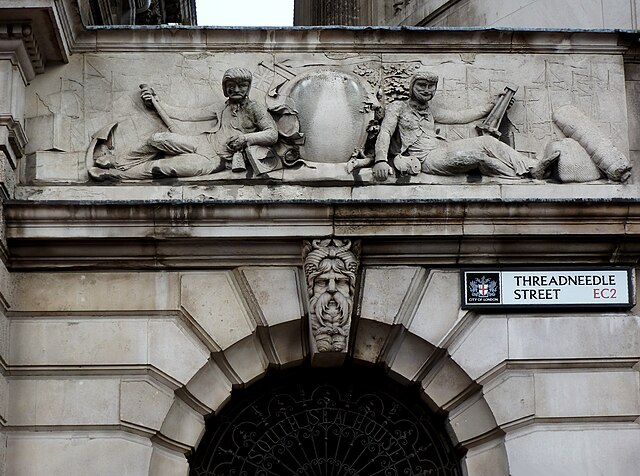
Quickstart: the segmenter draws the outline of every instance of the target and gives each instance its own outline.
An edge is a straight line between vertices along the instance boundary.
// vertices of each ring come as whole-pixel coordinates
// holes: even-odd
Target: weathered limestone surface
[[[459,1],[443,0],[413,0],[395,1],[389,0],[384,3],[395,6],[394,14],[379,20],[379,24],[439,26],[457,27],[464,26],[485,26],[519,28],[549,28],[626,29],[638,28],[638,0],[567,0],[560,4],[552,0],[500,0],[489,3],[478,0],[463,0]]]
[[[388,366],[390,376],[404,382],[421,381],[425,399],[433,408],[449,411],[449,425],[457,441],[472,449],[465,463],[471,474],[486,475],[491,467],[499,475],[508,464],[511,474],[525,456],[520,427],[532,428],[531,432],[566,432],[565,425],[588,418],[602,422],[604,432],[623,421],[632,422],[640,416],[638,373],[631,367],[640,352],[636,341],[637,317],[623,313],[595,316],[556,315],[552,316],[466,316],[460,311],[451,271],[413,267],[365,267],[353,351],[355,359]],[[55,301],[49,311],[24,299],[25,290],[44,278],[41,273],[17,274],[17,310],[11,325],[12,350],[7,365],[22,377],[9,379],[8,424],[17,431],[9,435],[8,449],[14,449],[6,474],[29,474],[45,463],[38,458],[29,461],[21,452],[41,446],[46,451],[58,452],[71,470],[90,448],[85,441],[70,448],[64,432],[48,439],[31,437],[26,429],[66,426],[89,432],[91,427],[112,428],[104,444],[121,440],[117,435],[121,428],[163,437],[171,446],[154,449],[151,461],[148,455],[141,474],[180,474],[185,463],[173,452],[195,446],[203,430],[203,415],[219,410],[230,397],[232,385],[246,385],[263,375],[271,358],[269,342],[257,334],[260,326],[275,334],[280,327],[299,320],[300,295],[293,270],[261,267],[240,270],[249,286],[234,286],[235,292],[225,294],[234,305],[226,309],[219,304],[207,305],[213,294],[201,292],[189,296],[190,308],[215,307],[221,315],[245,317],[237,309],[254,309],[265,289],[263,283],[257,284],[256,277],[273,276],[284,278],[276,288],[281,294],[266,298],[259,326],[250,328],[246,337],[231,337],[225,351],[215,350],[211,359],[207,335],[187,329],[174,317],[142,317],[146,312],[176,313],[166,302],[140,297],[132,308],[105,310],[99,292],[86,301],[62,301],[55,292],[44,296]],[[161,290],[185,277],[215,284],[217,289],[229,286],[226,272],[167,274],[159,281]],[[50,274],[48,282],[84,289],[86,272]],[[140,278],[148,274],[129,273],[129,281],[142,294],[150,282]],[[59,369],[57,378],[35,378],[34,372],[43,365]],[[105,376],[74,375],[73,367],[102,368]],[[283,322],[271,300],[287,302],[287,322]],[[287,345],[306,349],[300,328]],[[94,273],[112,284],[128,273]],[[124,369],[144,372],[147,366],[158,370],[147,377],[126,375]],[[563,362],[577,362],[590,358],[589,368],[563,368]],[[511,443],[501,447],[498,428],[514,436]],[[164,457],[176,463],[175,471],[156,467]],[[551,474],[563,467],[562,459],[545,467]],[[516,365],[522,361],[530,362],[521,370],[506,370],[505,365]],[[380,302],[380,296],[393,286],[390,302]],[[105,474],[98,461],[90,466],[95,474]],[[150,451],[132,446],[132,455]],[[563,339],[563,344],[552,345],[555,337]],[[602,462],[616,454],[604,452]],[[57,447],[58,437],[67,443]],[[77,314],[67,318],[59,312]]]
[[[8,424],[15,427],[49,426],[112,425],[119,423],[119,400],[120,382],[116,379],[106,378],[84,379],[60,379],[12,380],[10,386],[11,395]]]
[[[185,51],[156,51],[143,54],[119,51],[76,54],[57,71],[63,80],[52,82],[47,74],[35,78],[29,86],[26,109],[30,134],[39,139],[29,144],[24,180],[30,184],[87,183],[87,170],[100,162],[102,142],[109,145],[110,154],[118,164],[148,142],[154,133],[171,130],[194,137],[216,128],[212,121],[188,122],[171,119],[168,127],[160,114],[142,107],[138,85],[151,84],[158,100],[169,110],[201,110],[203,114],[221,114],[225,102],[219,85],[223,74],[229,67],[243,67],[252,72],[254,80],[249,97],[268,108],[287,107],[295,109],[300,131],[307,137],[298,150],[310,166],[282,167],[257,177],[224,170],[200,177],[201,173],[177,172],[185,183],[219,180],[260,182],[311,183],[322,186],[340,181],[346,186],[378,183],[367,166],[352,173],[345,168],[355,149],[365,148],[366,129],[376,114],[380,115],[392,101],[407,99],[409,78],[416,72],[433,72],[441,77],[432,108],[460,110],[479,106],[495,100],[508,84],[520,87],[508,115],[509,129],[504,137],[516,151],[541,159],[547,142],[566,137],[554,122],[553,113],[568,104],[577,107],[624,155],[628,155],[629,141],[624,65],[619,50],[604,35],[602,49],[611,48],[611,55],[591,50],[567,34],[556,39],[572,54],[564,53],[526,36],[505,42],[505,37],[475,37],[470,34],[466,42],[487,42],[492,46],[483,52],[461,53],[453,48],[446,52],[387,52],[394,44],[383,42],[379,51],[361,50],[345,61],[325,52],[254,52],[248,53]],[[392,198],[441,196],[430,192],[428,184],[451,185],[462,197],[491,195],[491,189],[474,186],[466,190],[458,188],[468,182],[459,178],[422,173],[408,177],[393,177],[384,182],[399,186],[389,192]],[[473,124],[438,124],[439,135],[453,141],[479,135]],[[564,198],[580,196],[568,187],[550,186],[545,192]],[[93,199],[110,192],[92,187],[81,188],[82,196]],[[378,190],[359,188],[350,193],[359,199],[371,199]],[[481,177],[480,184],[508,184],[513,181],[498,177]],[[622,197],[630,188],[609,186],[607,196]],[[522,51],[514,55],[510,49],[513,41],[522,41]],[[213,189],[195,197],[214,198],[223,196]],[[525,188],[518,196],[536,197],[534,190]],[[183,188],[170,192],[170,199],[185,195]],[[138,181],[147,176],[133,174],[129,181]],[[416,185],[415,191],[401,190],[408,185]],[[541,183],[526,178],[523,184]],[[123,41],[114,32],[114,41]]]
[[[503,425],[519,421],[532,416],[536,413],[536,396],[534,386],[534,376],[530,374],[519,374],[510,372],[483,388],[485,398],[493,410],[496,421],[499,425]]]
[[[516,316],[509,318],[508,324],[510,357],[514,359],[544,359],[548,358],[563,359],[598,358],[635,358],[640,352],[640,336],[636,331],[640,323],[638,315],[600,314],[594,315],[578,315],[557,316],[551,321],[546,316],[538,317],[523,317]]]
[[[120,394],[119,417],[122,422],[130,423],[135,425],[153,430],[160,430],[163,421],[171,406],[173,399],[173,395],[164,388],[150,380],[145,380],[123,379],[120,384]]]
[[[639,437],[637,424],[587,424],[574,425],[569,428],[554,428],[550,426],[535,427],[517,432],[513,436],[507,435],[506,444],[510,457],[510,468],[513,475],[532,476],[542,474],[556,475],[567,474],[594,476],[599,474],[630,475],[635,473],[640,462],[637,450],[637,442]]]
[[[403,176],[385,186],[377,183],[366,168],[350,175],[345,168],[355,146],[361,147],[382,96],[405,101],[407,79],[416,71],[434,71],[441,77],[434,101],[458,109],[481,105],[503,91],[507,81],[520,86],[508,115],[513,148],[530,154],[542,150],[547,140],[564,138],[552,115],[563,106],[574,105],[634,163],[639,159],[636,34],[579,32],[359,30],[84,29],[77,21],[73,0],[6,2],[0,7],[4,20],[31,15],[38,41],[48,38],[40,59],[20,41],[0,36],[0,49],[11,42],[14,59],[0,55],[0,242],[0,475],[186,476],[186,455],[199,443],[206,417],[223,409],[235,390],[251,385],[270,370],[303,364],[311,355],[303,240],[362,240],[360,267],[353,268],[351,325],[345,359],[386,369],[388,377],[420,389],[425,404],[442,415],[452,438],[467,452],[462,462],[468,476],[635,474],[640,453],[638,433],[640,337],[637,308],[626,311],[569,311],[484,314],[460,310],[458,276],[462,265],[635,265],[640,258],[637,166],[627,183],[568,184],[471,177]],[[116,147],[136,144],[167,128],[157,114],[143,107],[138,86],[147,82],[168,105],[221,112],[221,75],[231,66],[249,68],[254,75],[250,97],[269,107],[283,103],[298,110],[301,131],[310,134],[300,153],[316,166],[278,170],[263,179],[224,172],[217,178],[102,184],[87,181],[87,152],[94,133],[117,121]],[[449,140],[475,135],[474,124],[438,126]],[[618,3],[590,21],[607,26],[621,21],[610,14],[636,4]],[[521,12],[535,18],[549,3],[539,0]],[[456,2],[466,16],[476,2]],[[444,2],[421,2],[432,14]],[[418,2],[398,2],[399,14]],[[22,128],[31,141],[20,143]]]
[[[638,376],[637,372],[629,369],[622,371],[599,372],[595,373],[586,371],[574,372],[541,373],[535,376],[536,414],[541,418],[561,415],[567,417],[581,417],[617,415],[628,415],[632,416],[640,414],[640,393]],[[600,397],[594,400],[591,396],[596,392]]]
[[[126,476],[137,476],[148,473],[151,446],[147,439],[124,434],[105,434],[97,431],[87,435],[71,432],[59,432],[41,435],[26,433],[12,435],[8,440],[7,452],[12,456],[7,459],[6,472],[7,476],[47,474],[57,474],[78,475],[90,473],[99,476],[105,476],[115,474]]]
[[[471,320],[468,328],[449,349],[452,357],[469,375],[473,379],[477,379],[496,366],[509,358],[509,348],[510,338],[507,319],[503,316],[485,316]]]
[[[113,311],[132,312],[145,310],[162,311],[177,310],[179,305],[179,276],[174,273],[89,273],[60,273],[54,274],[46,273],[20,274],[14,275],[16,288],[14,310],[28,312],[72,312]],[[68,289],[74,289],[74,293],[67,292]]]

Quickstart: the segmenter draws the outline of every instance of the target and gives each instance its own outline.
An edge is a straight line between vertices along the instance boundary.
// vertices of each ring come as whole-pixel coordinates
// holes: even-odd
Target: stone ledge
[[[100,51],[104,52],[147,51],[237,51],[239,47],[244,51],[283,52],[352,51],[363,52],[467,52],[572,53],[619,54],[627,51],[629,41],[618,32],[610,31],[563,31],[513,30],[490,28],[458,28],[382,27],[309,27],[281,28],[225,28],[176,26],[124,27],[90,27],[78,37],[72,47],[73,52]]]
[[[400,202],[423,203],[482,201],[527,202],[552,202],[563,201],[580,203],[607,201],[636,201],[640,193],[640,187],[635,184],[603,183],[583,184],[554,184],[531,181],[517,184],[512,181],[486,178],[486,183],[470,184],[453,183],[450,177],[437,177],[439,182],[395,184],[367,184],[331,186],[309,186],[301,184],[274,183],[262,180],[234,182],[223,181],[213,184],[205,184],[184,180],[179,182],[168,180],[154,182],[124,183],[118,185],[55,183],[35,185],[20,185],[16,187],[15,196],[16,200],[33,202],[108,203],[154,202],[159,203],[316,203],[395,203]]]
[[[635,235],[640,224],[640,202],[614,202],[518,201],[511,202],[481,201],[433,201],[421,203],[307,203],[284,202],[278,203],[148,203],[141,202],[117,203],[61,202],[57,203],[9,200],[5,204],[8,239],[49,238],[117,238],[142,237],[155,239],[213,237],[221,238],[303,236],[370,236],[375,235],[468,236],[528,234],[537,236],[554,235]]]
[[[363,239],[363,263],[367,265],[464,265],[496,263],[507,264],[630,264],[640,260],[640,245],[636,236],[640,230],[640,202],[468,202],[313,204],[277,203],[196,204],[160,203],[65,203],[12,201],[5,204],[11,270],[62,267],[69,269],[158,269],[195,266],[232,267],[257,264],[299,267],[302,239],[334,235]]]

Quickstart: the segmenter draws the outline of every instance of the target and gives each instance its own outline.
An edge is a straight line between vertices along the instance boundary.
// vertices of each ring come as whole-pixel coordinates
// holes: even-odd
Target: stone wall
[[[566,28],[577,29],[638,29],[638,0],[598,0],[585,2],[578,0],[563,1],[560,5],[554,0],[520,1],[502,0],[489,3],[477,0],[463,0],[457,2],[439,14],[423,25],[436,26],[485,26],[515,28],[538,28],[542,27],[552,29]]]
[[[168,129],[158,114],[143,106],[138,85],[149,84],[166,107],[218,112],[225,108],[220,79],[228,67],[245,67],[255,78],[250,97],[269,108],[288,107],[295,111],[305,140],[299,153],[312,167],[285,168],[268,175],[254,177],[253,183],[265,178],[282,183],[342,182],[346,185],[376,183],[368,167],[354,175],[346,166],[355,149],[366,147],[367,127],[393,101],[407,100],[409,80],[414,73],[433,72],[441,77],[432,107],[456,110],[474,108],[496,100],[508,85],[517,87],[512,107],[508,111],[503,139],[520,153],[541,158],[549,141],[565,138],[553,114],[565,106],[576,106],[626,157],[629,138],[623,52],[615,34],[558,33],[543,36],[531,32],[515,38],[503,32],[446,33],[437,31],[416,32],[410,35],[389,31],[376,51],[366,46],[368,41],[380,41],[378,32],[327,31],[321,47],[302,32],[277,32],[282,49],[237,54],[225,44],[226,31],[208,31],[209,41],[218,44],[217,51],[188,51],[186,32],[170,36],[173,43],[152,52],[121,51],[128,38],[115,30],[108,33],[114,43],[104,52],[75,53],[67,65],[55,68],[56,80],[45,74],[31,82],[26,106],[27,124],[32,138],[27,146],[23,182],[38,187],[38,193],[65,193],[71,189],[53,184],[85,184],[97,152],[91,148],[108,132],[116,156],[142,147],[154,133]],[[526,197],[541,182],[483,177],[483,185],[500,184],[500,192],[514,188],[519,197]],[[453,141],[478,135],[474,124],[438,124],[439,135]],[[460,185],[467,183],[466,179],[421,174],[403,179],[408,184]],[[547,197],[576,197],[576,188],[548,186]],[[206,179],[242,182],[248,177],[222,170]],[[636,185],[625,187],[605,186],[607,196],[627,196]],[[264,38],[260,32],[246,32],[246,46],[254,50]],[[215,126],[205,121],[186,125],[194,136]],[[484,196],[490,187],[473,187],[465,197]],[[422,186],[417,195],[426,198],[436,189]],[[341,56],[347,42],[353,42],[348,60]],[[411,51],[393,51],[402,42]],[[296,51],[290,51],[287,42],[297,42]],[[519,45],[517,54],[510,53],[514,41]],[[190,177],[186,182],[202,182],[204,178]],[[118,193],[100,188],[91,193]],[[169,36],[158,29],[157,34],[169,41]],[[345,190],[350,196],[363,190]],[[589,193],[599,196],[596,186]]]
[[[300,268],[285,266],[241,267],[226,271],[68,272],[17,273],[11,327],[8,434],[8,475],[46,474],[81,474],[91,468],[91,474],[186,475],[187,465],[182,453],[195,446],[204,429],[204,417],[221,408],[231,396],[231,388],[251,383],[271,367],[297,366],[309,355],[303,334],[306,303],[300,290]],[[596,474],[593,469],[606,464],[609,474],[631,474],[636,465],[640,395],[638,372],[634,370],[640,345],[637,330],[639,319],[636,313],[488,314],[461,311],[458,293],[450,292],[459,282],[458,270],[405,266],[365,266],[351,352],[356,363],[384,365],[392,378],[405,382],[419,382],[430,407],[448,413],[447,424],[455,441],[469,450],[464,462],[470,475],[535,475],[543,473]]]
[[[582,29],[638,29],[638,0],[568,0],[561,2],[553,0],[502,0],[489,2],[480,0],[388,0],[384,2],[371,2],[375,4],[384,4],[384,9],[378,7],[378,16],[372,18],[372,25],[405,25],[447,27],[470,27],[479,26],[513,28]]]
[[[0,271],[0,475],[187,476],[187,455],[198,445],[208,417],[222,409],[235,393],[272,371],[319,361],[311,321],[307,244],[331,238],[359,246],[347,260],[353,283],[349,338],[337,361],[382,368],[389,378],[419,388],[425,404],[442,417],[450,437],[464,454],[462,463],[468,476],[631,475],[640,464],[640,341],[638,308],[595,310],[575,309],[484,312],[461,309],[460,272],[461,268],[517,266],[560,267],[638,265],[638,238],[637,120],[635,48],[638,35],[600,32],[352,30],[346,29],[245,30],[170,28],[140,29],[84,29],[70,0],[32,6],[43,27],[61,33],[42,50],[49,63],[22,88],[27,120],[5,121],[16,132],[22,121],[29,141],[23,153],[15,139],[0,144],[15,154],[15,167],[0,168],[4,243]],[[441,77],[436,96],[459,110],[488,101],[514,82],[519,86],[505,132],[514,150],[533,154],[549,139],[565,138],[552,116],[563,106],[573,105],[595,124],[591,131],[631,157],[634,175],[623,183],[602,176],[591,183],[557,183],[550,179],[415,175],[378,182],[366,166],[361,172],[346,171],[354,145],[362,147],[380,99],[408,100],[407,82],[414,72],[434,71]],[[160,116],[143,105],[139,84],[150,84],[163,101],[195,111],[224,103],[220,82],[230,65],[249,68],[254,78],[250,96],[266,106],[279,99],[295,111],[308,141],[301,150],[308,163],[260,177],[224,170],[220,175],[96,182],[87,173],[96,162],[95,146],[132,145],[167,127]],[[475,124],[443,125],[437,133],[450,139],[476,135]],[[38,65],[37,56],[23,56],[22,67]],[[17,3],[11,1],[6,17],[18,14]],[[117,122],[115,139],[105,132]]]

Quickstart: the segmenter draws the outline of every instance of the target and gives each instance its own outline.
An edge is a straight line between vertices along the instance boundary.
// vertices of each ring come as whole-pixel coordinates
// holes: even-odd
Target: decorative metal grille
[[[415,395],[409,398],[406,391],[378,384],[381,379],[379,374],[372,378],[370,374],[361,372],[336,375],[336,371],[320,372],[307,369],[302,373],[276,382],[266,382],[257,389],[251,389],[223,410],[222,414],[208,423],[206,434],[190,461],[190,476],[424,476],[461,476],[457,457],[450,441],[437,427],[439,423],[417,400]]]

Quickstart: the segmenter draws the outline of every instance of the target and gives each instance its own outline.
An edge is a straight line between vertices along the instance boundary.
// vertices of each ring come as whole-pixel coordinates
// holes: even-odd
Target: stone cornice
[[[81,24],[77,19],[77,7],[72,0],[4,0],[0,6],[0,38],[6,40],[17,39],[23,43],[36,73],[42,73],[46,62],[68,61],[70,47],[79,32],[83,29]]]
[[[411,229],[415,236],[462,236],[527,235],[531,236],[564,235],[613,235],[637,237],[640,233],[640,202],[612,201],[589,202],[545,201],[447,201],[382,203],[378,202],[347,202],[328,204],[274,202],[268,203],[160,203],[142,202],[120,203],[45,202],[8,200],[5,204],[9,238],[60,238],[73,236],[79,238],[153,238],[216,237],[221,238],[309,236],[408,236],[401,228]],[[292,233],[292,227],[299,229],[299,233]]]
[[[31,67],[35,73],[40,73],[44,72],[44,60],[30,24],[24,23],[10,23],[0,22],[0,41],[17,40],[21,42],[25,52],[29,59]]]
[[[569,31],[481,29],[477,28],[443,29],[374,27],[358,28],[337,27],[295,28],[225,28],[160,26],[119,28],[109,27],[90,27],[77,38],[71,49],[75,52],[155,52],[170,51],[183,52],[193,51],[234,52],[240,49],[245,52],[310,52],[393,53],[472,53],[573,54],[621,54],[627,52],[634,34],[611,31]]]
[[[606,202],[575,203],[559,202],[475,202],[335,204],[160,204],[156,203],[104,204],[34,203],[11,201],[5,205],[11,269],[28,269],[56,266],[106,269],[121,268],[224,267],[256,264],[299,265],[301,239],[333,236],[363,239],[363,264],[406,264],[471,265],[475,263],[534,264],[636,263],[640,257],[640,202]]]
[[[33,27],[46,28],[52,36],[60,59],[66,62],[69,53],[98,52],[154,52],[171,51],[180,52],[199,51],[292,52],[410,53],[424,54],[429,53],[565,53],[622,54],[638,43],[639,32],[568,30],[516,30],[489,28],[462,28],[458,29],[440,28],[427,29],[418,27],[306,27],[284,28],[227,28],[171,26],[86,27],[82,23],[76,0],[6,0],[0,9],[4,17],[20,15],[24,19],[37,18],[38,24]],[[49,25],[43,25],[41,17],[45,13]]]

